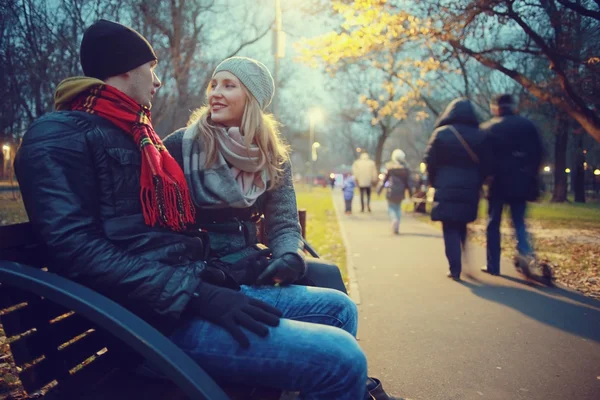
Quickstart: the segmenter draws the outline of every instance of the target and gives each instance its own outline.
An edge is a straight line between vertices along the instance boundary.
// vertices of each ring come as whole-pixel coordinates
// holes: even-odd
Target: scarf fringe
[[[143,157],[155,158],[155,163],[142,163],[142,169],[140,178],[141,190],[140,196],[145,223],[152,226],[158,223],[174,231],[181,231],[185,230],[186,225],[194,222],[194,207],[191,201],[190,194],[184,179],[182,185],[165,171],[171,171],[179,166],[169,153],[165,151],[159,152],[152,143],[142,146]],[[152,168],[153,165],[158,168]]]

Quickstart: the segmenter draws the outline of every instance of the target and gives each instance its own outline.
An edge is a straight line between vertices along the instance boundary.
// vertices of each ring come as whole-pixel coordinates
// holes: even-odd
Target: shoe
[[[368,393],[364,400],[410,400],[410,399],[392,396],[386,393],[383,388],[381,383],[378,379],[369,377],[367,380],[367,385]]]
[[[515,256],[514,263],[516,270],[527,278],[528,278],[532,275],[531,272],[532,269],[536,270],[536,261],[535,257],[527,255],[522,255],[520,254]]]
[[[371,212],[371,209],[369,205],[368,208],[368,212]]]
[[[461,281],[460,275],[454,275],[453,273],[449,272],[448,272],[446,276],[449,278],[453,279],[455,281]]]
[[[486,268],[488,267],[482,267],[481,270],[482,272],[495,276],[499,276],[500,274],[495,272],[491,272]]]

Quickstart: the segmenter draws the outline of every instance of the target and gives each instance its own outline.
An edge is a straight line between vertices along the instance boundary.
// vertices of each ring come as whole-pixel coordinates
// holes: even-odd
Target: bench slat
[[[85,391],[89,390],[90,386],[96,383],[120,365],[114,360],[115,356],[106,352],[72,375],[65,374],[64,376],[60,376],[62,372],[66,372],[64,368],[57,368],[57,365],[46,359],[21,372],[19,376],[25,390],[29,393],[33,393],[54,380],[58,381],[58,390],[53,390],[57,395],[59,390],[61,395],[56,398],[65,399],[78,398],[65,396],[64,394],[73,390],[79,391],[81,390]],[[70,387],[76,385],[76,389]]]
[[[58,390],[59,388],[57,399],[80,399],[84,397],[83,392],[88,393],[93,390],[96,386],[101,386],[122,364],[119,355],[110,351],[103,354],[91,363],[82,368],[66,379],[59,381]]]
[[[69,311],[69,310],[55,303],[44,300],[36,296],[29,296],[24,293],[15,304],[19,304],[25,300],[28,305],[0,316],[7,338],[9,337],[23,333],[31,329],[47,325],[49,321],[63,315]],[[3,286],[1,290],[12,290],[7,286]],[[18,293],[18,289],[13,289],[13,293]],[[11,296],[13,301],[17,296]]]
[[[0,310],[6,309],[22,303],[28,303],[40,297],[28,292],[24,291],[5,284],[0,284]]]
[[[96,327],[86,319],[75,314],[48,325],[46,333],[34,332],[31,334],[14,341],[10,345],[11,350],[16,365],[20,366],[26,363],[29,363],[47,352],[57,348],[62,344],[67,342],[89,330]],[[52,338],[50,341],[48,335]]]
[[[106,334],[98,331],[94,331],[87,334],[75,342],[58,351],[59,360],[65,363],[69,369],[73,368],[90,357],[98,354],[95,354],[108,345]]]

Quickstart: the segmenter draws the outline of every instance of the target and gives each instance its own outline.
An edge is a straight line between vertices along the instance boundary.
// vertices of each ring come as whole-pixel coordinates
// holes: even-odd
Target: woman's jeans
[[[388,211],[390,218],[392,222],[392,229],[394,233],[398,233],[399,231],[399,227],[401,215],[401,203],[399,202],[393,202],[388,200]]]
[[[447,257],[449,263],[450,271],[453,276],[459,277],[462,269],[462,250],[466,242],[467,228],[467,223],[444,221],[442,223],[446,257]]]
[[[337,399],[360,400],[366,396],[367,361],[355,338],[357,327],[357,308],[350,298],[339,291],[312,287],[292,285],[280,287],[265,286],[259,287],[242,286],[242,292],[249,296],[263,301],[274,306],[284,312],[279,327],[269,327],[269,335],[263,338],[243,329],[250,340],[250,349],[244,349],[221,327],[205,320],[195,319],[184,321],[169,338],[187,353],[218,382],[278,388],[283,390],[300,392],[300,399]]]

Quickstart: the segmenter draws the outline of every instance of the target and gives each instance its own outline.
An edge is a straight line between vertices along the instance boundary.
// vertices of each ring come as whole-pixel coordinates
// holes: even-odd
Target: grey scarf
[[[252,206],[260,195],[265,192],[267,186],[268,174],[266,167],[267,159],[256,145],[251,145],[249,149],[244,145],[242,136],[238,128],[218,128],[215,134],[216,143],[218,147],[217,158],[213,165],[205,167],[207,153],[203,149],[204,141],[199,135],[198,125],[201,121],[197,121],[186,129],[182,142],[183,161],[184,173],[195,204],[199,207],[208,208],[223,208],[227,207],[244,208]]]

